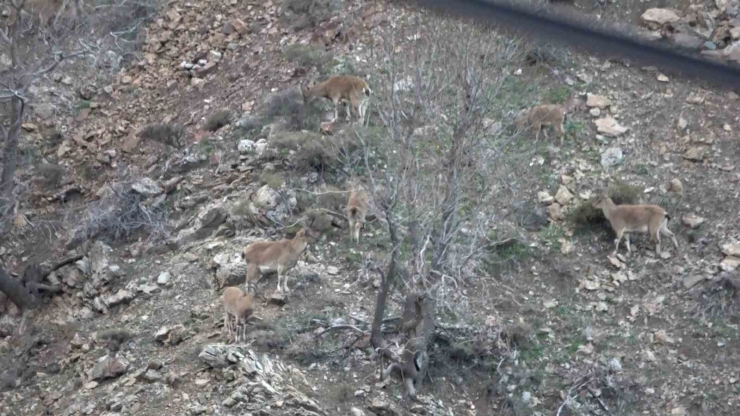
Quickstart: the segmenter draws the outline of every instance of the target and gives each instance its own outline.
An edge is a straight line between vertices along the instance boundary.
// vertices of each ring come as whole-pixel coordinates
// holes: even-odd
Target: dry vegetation
[[[45,275],[56,291],[43,293],[44,307],[32,321],[32,332],[22,337],[20,319],[0,297],[0,365],[19,355],[18,377],[0,368],[2,403],[30,415],[47,402],[71,414],[134,409],[118,403],[142,403],[138,414],[239,414],[269,410],[277,416],[296,413],[355,414],[353,407],[375,414],[563,415],[732,414],[740,398],[736,387],[739,359],[730,347],[738,341],[737,272],[721,270],[720,257],[734,258],[722,244],[737,238],[736,172],[725,168],[735,154],[728,129],[716,126],[735,117],[723,94],[700,91],[712,105],[711,123],[701,114],[682,132],[671,117],[702,112],[687,98],[697,87],[676,80],[658,84],[652,71],[523,40],[479,25],[380,2],[362,7],[332,0],[285,0],[276,5],[168,4],[162,17],[146,27],[150,34],[143,58],[134,60],[128,82],[118,81],[104,112],[121,117],[83,128],[90,120],[75,116],[39,134],[27,124],[23,134],[54,145],[40,150],[31,178],[20,174],[14,204],[7,205],[16,245],[0,242],[0,281],[26,284],[29,253],[43,245],[74,254],[76,260]],[[608,262],[615,235],[594,201],[603,191],[617,204],[656,203],[667,209],[684,250],[664,258],[655,255],[647,239],[636,240],[631,256]],[[374,92],[367,126],[334,121],[331,132],[321,131],[334,110],[326,99],[305,105],[299,86],[310,79],[340,73],[363,75]],[[223,313],[219,282],[246,283],[256,289],[253,321],[245,327],[249,353],[232,344],[217,370],[203,365],[202,348],[229,341],[219,334]],[[583,93],[609,95],[613,103],[593,113],[584,104],[566,113],[563,140],[534,140],[536,134],[517,131],[516,115],[543,104],[568,105]],[[346,209],[352,182],[360,177],[368,194],[367,219],[358,242],[350,234]],[[203,91],[190,84],[197,71],[172,75],[171,69],[207,56],[212,47],[224,56]],[[296,250],[280,262],[241,254],[257,240],[278,241],[296,234]],[[90,380],[89,372],[103,356],[131,360],[131,367],[112,379]],[[275,285],[267,269],[290,268],[291,296],[270,298]],[[598,135],[592,120],[609,115],[632,130],[623,136]],[[120,25],[109,29],[124,50],[135,47],[139,35]],[[49,237],[28,238],[48,220],[37,213],[55,207],[65,216],[49,222]],[[152,7],[105,3],[118,16],[122,7],[142,23]],[[138,147],[104,158],[101,153],[127,142],[140,127]],[[697,140],[713,156],[697,163],[684,156]],[[175,38],[197,34],[192,51],[169,50]],[[617,146],[627,155],[610,167],[601,162],[602,153]],[[384,370],[417,381],[412,384],[375,381]],[[269,357],[252,373],[238,355]],[[307,247],[299,230],[307,224],[321,236]],[[243,10],[244,34],[238,34],[229,9]],[[681,176],[686,188],[664,191],[669,179]],[[105,263],[96,258],[101,241],[112,245]],[[684,216],[707,216],[705,225],[691,226]],[[366,25],[364,36],[347,41],[347,32]],[[388,18],[369,28],[376,7]],[[322,412],[301,401],[303,391],[320,405]],[[277,289],[287,289],[287,275],[280,273]],[[149,102],[136,114],[129,102]],[[22,198],[33,194],[38,208]],[[174,391],[177,400],[158,400]],[[37,392],[64,391],[69,397]]]

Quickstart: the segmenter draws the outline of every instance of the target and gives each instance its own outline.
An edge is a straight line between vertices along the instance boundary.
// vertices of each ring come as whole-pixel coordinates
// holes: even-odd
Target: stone
[[[674,178],[668,183],[667,190],[668,192],[672,192],[677,194],[681,194],[683,189],[682,184],[682,183],[678,178]]]
[[[265,153],[268,147],[268,142],[267,140],[263,138],[258,140],[255,145],[255,148],[259,157],[262,157]]]
[[[204,87],[206,81],[200,78],[194,77],[192,79],[191,77],[190,85],[200,90]]]
[[[622,150],[620,147],[613,147],[607,149],[601,154],[601,158],[600,162],[602,166],[606,168],[612,167],[621,164],[624,158]]]
[[[659,82],[668,83],[670,80],[665,74],[659,73],[656,78]]]
[[[706,148],[702,146],[695,146],[690,148],[684,153],[683,158],[688,160],[695,161],[701,161],[705,158]]]
[[[685,118],[681,117],[679,117],[677,124],[677,126],[681,131],[685,131],[688,126],[688,122]]]
[[[144,375],[142,376],[144,380],[148,381],[149,382],[157,382],[162,380],[163,378],[162,374],[157,371],[153,369],[148,369]]]
[[[729,256],[724,258],[720,264],[720,268],[724,271],[732,271],[737,269],[740,264],[740,257],[737,257]]]
[[[550,217],[553,221],[560,221],[564,219],[565,217],[563,212],[562,211],[560,204],[556,203],[554,203],[549,206],[548,205],[548,210]]]
[[[601,111],[599,108],[592,108],[589,110],[589,114],[594,117],[600,117],[602,112]]]
[[[327,269],[327,273],[330,275],[337,275],[339,274],[339,270],[337,267],[333,266],[328,266]]]
[[[558,190],[554,198],[562,207],[566,205],[575,197],[565,186],[561,185]]]
[[[73,338],[70,342],[70,346],[71,346],[76,349],[80,349],[85,343],[84,339],[78,334],[80,333],[75,333],[74,337]]]
[[[657,25],[661,26],[670,23],[674,23],[680,20],[680,16],[672,10],[663,8],[650,8],[644,12],[641,16],[642,21],[649,25]]]
[[[238,34],[242,35],[246,33],[247,29],[246,24],[240,19],[236,18],[231,21],[231,24],[234,29]]]
[[[93,85],[88,84],[80,88],[78,92],[79,96],[84,100],[91,100],[97,93],[97,89],[98,88]]]
[[[131,301],[135,297],[132,293],[124,289],[120,289],[115,295],[109,296],[106,302],[109,307],[115,306],[124,303]]]
[[[706,219],[702,217],[698,216],[694,214],[687,214],[682,217],[682,223],[687,226],[693,229],[697,229],[700,225],[706,221]]]
[[[661,330],[656,331],[654,334],[654,341],[655,343],[664,344],[664,345],[670,342],[672,342],[669,338],[666,332],[666,331],[661,329]]]
[[[554,202],[554,198],[547,192],[538,192],[538,198],[539,202],[548,205],[552,204]]]
[[[264,185],[257,191],[254,197],[254,203],[261,207],[266,208],[273,208],[277,206],[280,199],[279,193],[273,189],[268,185]]]
[[[207,62],[204,66],[196,68],[196,73],[198,77],[199,78],[203,78],[210,74],[215,72],[218,66],[216,61],[210,61],[212,62]]]
[[[618,137],[627,132],[629,129],[618,124],[618,122],[612,117],[609,116],[595,120],[594,119],[594,123],[597,128],[598,133],[602,134],[609,137]]]
[[[677,46],[688,49],[697,49],[701,48],[705,41],[701,38],[695,35],[687,33],[677,33],[671,39],[673,43]]]
[[[256,152],[256,144],[253,140],[243,139],[238,142],[237,148],[240,154],[251,154]]]
[[[157,284],[162,285],[167,285],[169,282],[172,276],[171,276],[170,272],[163,272],[158,275],[157,280]]]
[[[162,191],[155,181],[149,178],[142,178],[130,185],[133,192],[137,193],[144,196],[154,196],[162,193]]]
[[[590,108],[599,108],[600,110],[604,110],[612,105],[612,101],[608,98],[600,95],[588,94],[586,104]]]
[[[350,410],[351,416],[365,416],[365,413],[360,409],[356,407],[352,407]]]
[[[91,380],[101,380],[109,378],[116,378],[126,373],[129,364],[124,358],[116,358],[106,355],[89,370],[87,374]]]
[[[214,62],[218,62],[222,59],[223,55],[219,52],[214,50],[211,50],[209,54],[209,58]]]
[[[701,275],[695,275],[691,276],[687,276],[683,281],[683,284],[686,289],[689,289],[701,282],[705,280],[705,277]]]
[[[610,359],[608,362],[608,368],[613,372],[621,372],[622,370],[622,365],[620,359],[615,357],[615,358]]]
[[[722,253],[728,256],[740,257],[740,243],[726,243],[728,244],[723,244],[721,248],[722,249]]]
[[[269,303],[274,305],[281,306],[285,305],[287,302],[286,296],[284,292],[278,292],[276,291],[271,295],[269,299]]]

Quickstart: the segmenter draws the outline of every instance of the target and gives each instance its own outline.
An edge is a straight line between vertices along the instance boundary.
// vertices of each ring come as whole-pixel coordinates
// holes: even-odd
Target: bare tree
[[[378,112],[383,125],[375,146],[371,146],[367,131],[357,134],[366,145],[365,162],[367,172],[383,172],[371,177],[371,191],[376,202],[385,213],[392,249],[390,264],[382,276],[371,333],[371,344],[384,356],[399,362],[388,367],[387,373],[392,369],[418,369],[420,375],[407,389],[411,396],[419,389],[429,361],[427,350],[432,338],[436,313],[450,284],[456,285],[465,262],[480,253],[480,247],[497,243],[488,238],[488,218],[496,216],[493,202],[497,196],[495,160],[504,158],[501,149],[515,137],[489,127],[493,119],[500,120],[507,115],[500,103],[504,98],[502,89],[508,78],[508,67],[520,52],[518,41],[497,36],[486,28],[422,14],[402,32],[391,29],[383,41],[382,56],[384,79],[377,82]],[[396,282],[401,284],[406,298],[400,330],[403,348],[400,353],[392,352],[380,334],[387,301]]]
[[[17,154],[22,132],[21,127],[31,99],[29,89],[38,78],[53,71],[63,59],[85,54],[85,49],[66,53],[62,49],[67,35],[71,33],[76,20],[76,7],[69,11],[68,2],[44,2],[37,0],[4,0],[2,4],[10,11],[5,27],[0,28],[0,49],[4,62],[0,62],[0,101],[9,107],[3,121],[0,125],[0,138],[5,146],[2,161],[3,168],[0,177],[0,218],[5,217],[15,206],[14,202],[15,176],[17,165]],[[69,15],[71,19],[62,18],[62,14]]]

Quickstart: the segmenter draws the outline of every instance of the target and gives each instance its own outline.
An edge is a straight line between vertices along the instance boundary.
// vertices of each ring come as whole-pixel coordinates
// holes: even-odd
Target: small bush
[[[338,153],[336,146],[328,139],[322,137],[309,141],[302,146],[299,152],[294,155],[292,160],[298,170],[303,171],[313,170],[320,171],[333,171],[339,167],[339,163],[337,159]]]
[[[66,172],[64,167],[59,165],[53,164],[41,164],[36,167],[37,174],[42,177],[43,181],[43,186],[48,189],[58,187],[61,183],[63,179]]]
[[[565,86],[559,86],[549,90],[544,98],[544,101],[553,104],[562,104],[566,102],[569,97],[571,93],[569,88]]]
[[[280,152],[292,151],[296,151],[310,141],[320,139],[321,135],[317,133],[283,131],[285,132],[279,132],[273,135],[269,142],[271,147],[272,147]]]
[[[267,171],[263,171],[259,176],[259,180],[261,185],[267,185],[271,188],[277,190],[281,188],[285,182],[284,176],[280,174]]]
[[[332,53],[326,51],[323,46],[314,44],[308,45],[294,44],[284,48],[284,53],[287,59],[301,66],[309,69],[315,67],[320,74],[326,73],[328,65],[332,62],[333,58]]]
[[[260,108],[260,112],[266,121],[271,122],[280,119],[285,120],[288,129],[293,130],[305,130],[316,131],[320,123],[320,115],[314,106],[304,106],[303,98],[300,91],[294,88],[278,92],[268,97]]]
[[[231,112],[227,110],[220,110],[208,117],[204,126],[204,130],[211,132],[214,132],[229,124],[231,121]]]
[[[588,200],[583,202],[578,206],[568,212],[567,216],[567,220],[579,228],[595,226],[608,226],[607,222],[601,210],[593,207],[593,203],[599,195],[598,194]],[[639,202],[643,190],[639,187],[619,182],[610,187],[607,193],[616,205],[629,204],[635,204]]]
[[[341,189],[333,186],[327,186],[325,191],[318,196],[318,203],[321,208],[337,212],[341,212],[346,205],[349,195]]]
[[[341,0],[283,0],[282,5],[284,13],[281,17],[282,21],[296,31],[311,27],[316,27],[322,22],[328,20],[337,12],[341,5]]]
[[[146,140],[152,140],[158,142],[177,148],[181,148],[184,146],[185,136],[185,128],[179,125],[163,124],[153,124],[146,127],[141,131],[140,136],[141,137]]]
[[[322,234],[330,233],[333,229],[332,220],[331,216],[327,213],[321,210],[317,209],[307,211],[304,215],[307,217],[306,224],[310,225],[311,229],[318,232]]]

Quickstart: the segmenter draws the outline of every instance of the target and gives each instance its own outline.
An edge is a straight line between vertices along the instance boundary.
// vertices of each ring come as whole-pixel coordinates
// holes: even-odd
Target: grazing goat
[[[364,225],[368,209],[368,193],[360,187],[356,186],[350,191],[348,202],[345,211],[349,224],[350,239],[359,243],[360,231]]]
[[[540,132],[543,126],[551,125],[560,139],[561,146],[564,138],[564,130],[563,125],[565,114],[565,108],[560,105],[540,105],[527,110],[522,110],[517,116],[515,120],[518,134],[525,130],[534,129],[536,133],[536,140],[538,140]],[[545,134],[547,138],[547,132]]]

